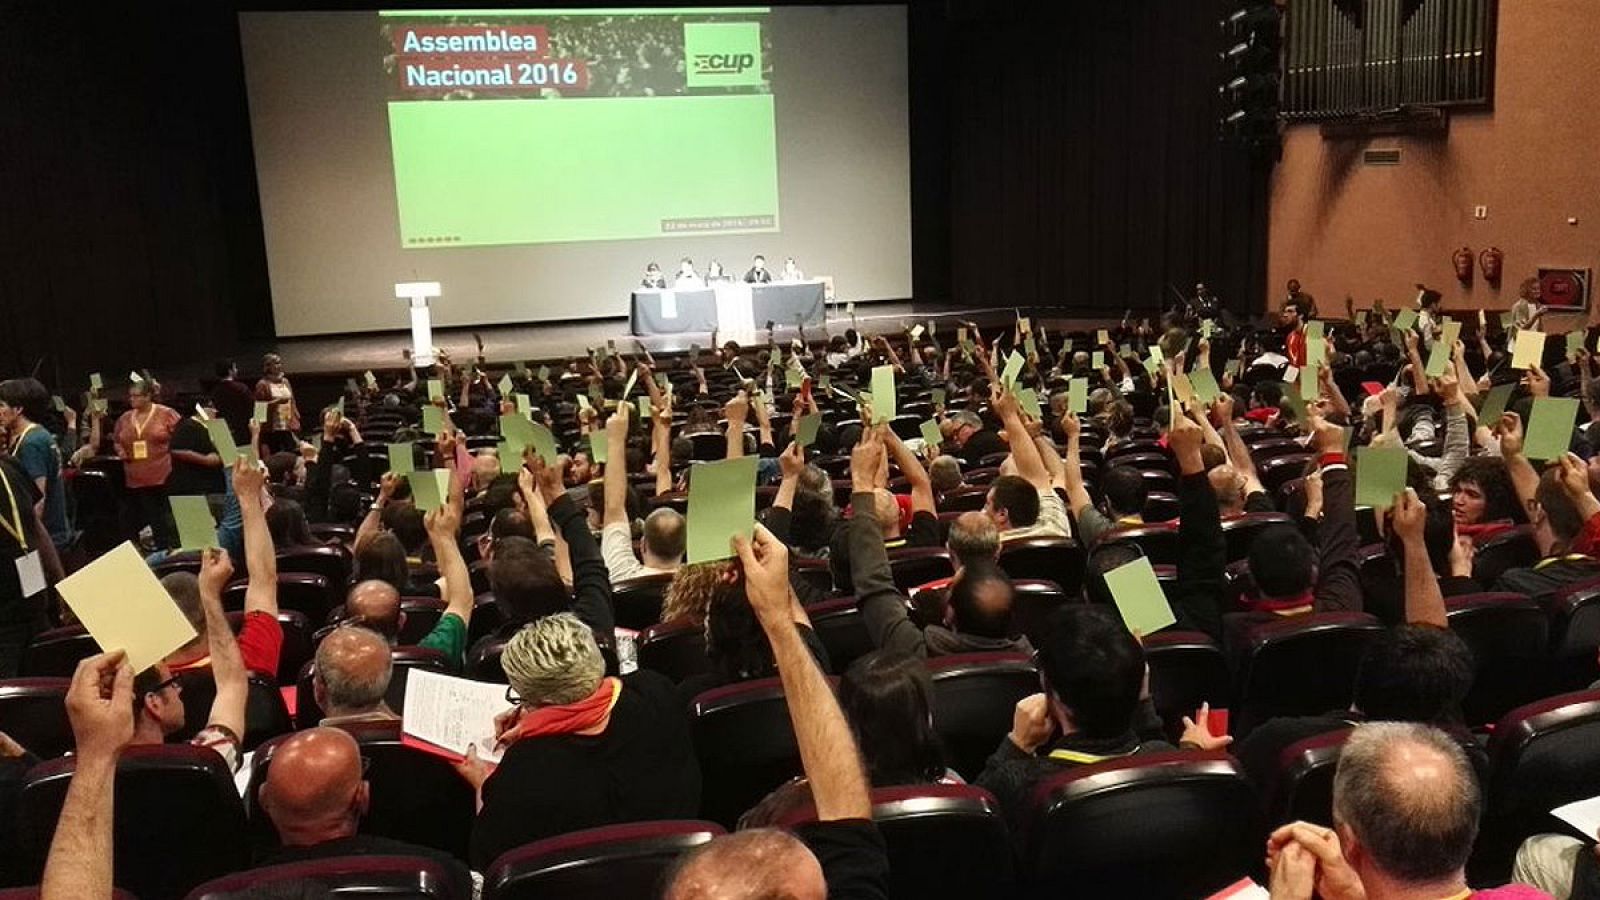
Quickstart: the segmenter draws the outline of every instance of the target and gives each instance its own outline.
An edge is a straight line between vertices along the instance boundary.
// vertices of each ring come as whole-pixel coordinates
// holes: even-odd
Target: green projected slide
[[[780,226],[769,26],[765,8],[694,9],[530,10],[381,13],[389,120],[402,247],[423,248],[631,239],[690,234],[772,232]]]

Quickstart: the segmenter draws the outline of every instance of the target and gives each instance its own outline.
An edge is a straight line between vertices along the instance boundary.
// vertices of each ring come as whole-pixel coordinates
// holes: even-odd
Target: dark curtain
[[[121,383],[134,365],[162,368],[232,352],[242,339],[271,336],[272,325],[235,14],[228,5],[63,3],[48,0],[7,4],[0,33],[0,330],[0,372],[8,376],[33,370],[64,392],[82,391],[87,371],[103,370],[109,383]]]
[[[912,5],[912,114],[917,225],[916,292],[920,299],[963,306],[1042,306],[1072,315],[1120,316],[1124,309],[1153,310],[1173,300],[1172,287],[1188,295],[1203,280],[1236,312],[1260,310],[1264,301],[1267,164],[1257,155],[1216,141],[1221,3],[1214,0],[1067,0],[1052,4],[986,0],[951,0],[948,4]]]

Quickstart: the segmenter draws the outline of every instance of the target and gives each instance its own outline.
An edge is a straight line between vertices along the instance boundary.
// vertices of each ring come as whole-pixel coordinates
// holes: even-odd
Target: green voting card
[[[414,503],[417,509],[425,513],[441,508],[449,498],[451,472],[445,469],[435,469],[422,472],[413,473],[409,478]]]
[[[1106,363],[1104,351],[1093,351],[1091,355],[1091,365],[1094,370],[1098,371],[1104,368]]]
[[[415,471],[413,444],[409,442],[389,443],[387,448],[389,460],[389,472],[396,475],[409,475]]]
[[[1196,398],[1200,403],[1208,406],[1220,396],[1221,390],[1212,371],[1208,368],[1200,367],[1192,371],[1188,376]]]
[[[805,373],[800,369],[793,366],[785,367],[785,383],[787,388],[793,389],[797,389],[801,387],[804,381]]]
[[[1394,496],[1405,489],[1409,455],[1403,447],[1378,447],[1364,446],[1357,448],[1355,461],[1356,477],[1354,502],[1356,506],[1368,506],[1376,508],[1386,508],[1393,505]]]
[[[1478,415],[1481,424],[1492,428],[1499,420],[1503,414],[1517,385],[1513,382],[1496,386],[1490,389],[1486,395]]]
[[[938,447],[942,446],[942,434],[936,421],[932,420],[927,420],[920,424],[921,435],[925,444],[934,447]]]
[[[96,392],[103,390],[103,379],[101,373],[97,372],[92,372],[89,376],[90,385],[92,390]]]
[[[426,384],[428,400],[433,401],[439,401],[444,399],[444,391],[442,381],[435,379],[429,379]]]
[[[502,376],[497,385],[500,394],[503,396],[512,394],[514,390],[514,382],[508,374]]]
[[[1077,414],[1087,414],[1088,396],[1088,380],[1083,378],[1073,378],[1069,381],[1068,394],[1068,410]]]
[[[544,382],[548,382],[550,371],[548,366],[541,365],[536,374],[537,380]]]
[[[1323,340],[1325,332],[1325,323],[1318,320],[1312,320],[1307,322],[1306,327],[1306,336],[1308,343],[1313,340],[1318,341]]]
[[[203,550],[218,546],[215,521],[206,498],[200,495],[169,496],[169,503],[178,534],[180,550]]]
[[[1393,328],[1402,332],[1411,330],[1414,326],[1418,318],[1416,310],[1410,309],[1402,309],[1397,313],[1393,323]]]
[[[1027,356],[1032,358],[1037,356],[1037,347],[1034,338],[1030,335],[1024,339],[1024,351]]]
[[[1300,391],[1299,396],[1304,401],[1308,402],[1316,400],[1320,395],[1320,388],[1317,369],[1308,365],[1299,371]]]
[[[225,467],[231,468],[241,456],[226,422],[220,419],[212,419],[203,422],[211,442],[221,458]]]
[[[815,441],[818,429],[821,423],[821,415],[815,413],[802,416],[797,422],[795,439],[799,446],[803,448],[810,447]]]
[[[871,374],[871,390],[875,422],[883,422],[893,419],[897,414],[897,402],[895,372],[892,365],[874,367]]]
[[[268,424],[269,419],[269,403],[266,401],[256,401],[253,408],[252,421],[262,425]]]
[[[1140,557],[1104,573],[1103,577],[1127,628],[1132,632],[1142,636],[1152,634],[1177,622],[1148,558]]]
[[[748,456],[739,458],[700,464],[690,468],[687,504],[687,564],[725,559],[735,556],[731,541],[735,535],[751,536],[754,518],[757,457]]]
[[[620,398],[624,400],[629,396],[636,382],[637,378],[638,370],[634,369],[629,375]]]
[[[422,432],[436,436],[445,433],[445,419],[443,410],[437,406],[427,405],[422,408]]]
[[[647,394],[635,398],[639,417],[643,420],[651,419],[653,415],[650,398]]]
[[[519,393],[514,395],[517,413],[523,416],[531,415],[532,409],[531,397],[527,394]]]
[[[1553,397],[1538,397],[1533,400],[1524,438],[1524,455],[1531,460],[1555,460],[1568,451],[1579,410],[1579,398]]]
[[[1200,335],[1203,340],[1209,340],[1214,331],[1215,325],[1213,320],[1209,319],[1203,319],[1200,324]]]
[[[608,435],[603,431],[594,431],[589,434],[589,440],[591,460],[595,463],[600,464],[606,463],[608,459]]]
[[[1014,391],[1020,410],[1026,415],[1036,420],[1043,421],[1042,411],[1036,390],[1029,388]]]
[[[508,440],[502,440],[498,446],[498,453],[502,474],[519,474],[523,466],[521,448]]]
[[[1013,351],[1008,357],[1001,375],[1001,382],[1007,385],[1014,384],[1023,367],[1024,361],[1023,356]]]
[[[931,389],[931,400],[934,406],[941,406],[945,403],[947,394],[945,388],[937,387]]]
[[[1582,350],[1585,333],[1581,328],[1567,333],[1566,338],[1565,354],[1568,361],[1575,361],[1578,352]]]

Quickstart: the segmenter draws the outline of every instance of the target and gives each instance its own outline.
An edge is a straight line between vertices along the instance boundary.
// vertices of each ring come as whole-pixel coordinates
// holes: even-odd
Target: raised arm
[[[1070,510],[1077,516],[1084,508],[1093,506],[1093,500],[1088,492],[1082,475],[1081,460],[1081,428],[1079,419],[1075,413],[1069,412],[1062,419],[1062,424],[1066,437],[1066,456],[1063,467],[1063,473]]]
[[[1354,512],[1354,485],[1343,452],[1343,430],[1320,416],[1312,418],[1313,434],[1311,448],[1317,456],[1323,488],[1324,507],[1319,529],[1320,542],[1318,579],[1315,588],[1315,608],[1319,611],[1361,611],[1363,607],[1362,591],[1359,581],[1359,539]]]
[[[444,582],[443,597],[446,603],[445,614],[454,614],[468,625],[475,607],[475,601],[469,571],[461,551],[458,537],[461,523],[464,501],[461,485],[453,485],[447,502],[441,507],[426,514],[424,521],[434,554],[435,562]]]
[[[871,818],[869,786],[855,739],[832,690],[802,639],[791,615],[795,602],[789,582],[788,549],[757,524],[752,542],[736,536],[734,543],[744,570],[747,595],[767,636],[781,680],[804,771],[809,782],[819,820],[828,821]]]
[[[895,463],[909,483],[912,508],[913,512],[923,511],[933,515],[937,515],[930,477],[923,465],[888,425],[884,424],[876,428]]]
[[[244,608],[245,613],[260,611],[275,617],[279,609],[277,598],[278,584],[275,549],[267,526],[263,501],[265,486],[265,471],[263,467],[240,458],[236,463],[233,472],[233,487],[240,507],[248,580]]]
[[[67,691],[65,705],[75,740],[76,762],[50,845],[40,890],[41,900],[109,900],[113,894],[113,849],[114,787],[117,759],[133,737],[133,684],[135,677],[121,649],[87,658],[79,663]]]
[[[1500,437],[1501,455],[1505,463],[1511,480],[1524,510],[1531,510],[1536,502],[1539,475],[1529,460],[1523,455],[1524,439],[1523,424],[1519,415],[1513,411],[1502,414],[1499,426],[1496,430]],[[1541,546],[1541,554],[1548,554],[1552,549],[1548,546]]]
[[[1392,512],[1392,527],[1402,543],[1403,559],[1406,621],[1411,624],[1425,624],[1447,629],[1448,624],[1443,596],[1426,548],[1424,537],[1427,509],[1413,489],[1409,488],[1396,495]]]
[[[564,461],[558,461],[558,465],[546,466],[536,460],[534,467],[540,491],[549,510],[549,515],[565,543],[572,571],[573,612],[594,630],[609,633],[614,627],[609,574],[597,542],[588,528],[585,513],[566,492],[563,483]]]
[[[740,390],[726,405],[724,410],[726,421],[726,459],[741,458],[744,454],[744,428],[749,410],[749,400],[745,390]]]
[[[1180,501],[1178,578],[1179,588],[1175,599],[1176,613],[1183,627],[1198,629],[1220,640],[1222,633],[1221,611],[1216,598],[1222,593],[1226,550],[1216,495],[1207,478],[1201,453],[1204,433],[1191,415],[1175,411],[1168,437],[1179,468],[1179,497]]]
[[[617,409],[607,420],[605,430],[608,458],[616,459],[617,465],[608,465],[603,481],[604,507],[602,525],[618,524],[625,527],[629,525],[625,502],[627,489],[627,481],[624,462],[627,442],[629,413],[632,408],[631,404],[625,402],[618,405]]]
[[[366,545],[380,533],[382,522],[382,511],[391,500],[400,483],[402,477],[386,471],[380,478],[378,495],[358,526],[351,552],[358,557]]]
[[[1024,422],[1015,396],[1005,391],[996,380],[991,385],[991,409],[1002,421],[1009,445],[1011,456],[1016,466],[1018,475],[1040,490],[1048,490],[1051,485],[1050,475]]]
[[[225,729],[235,738],[242,741],[246,728],[246,711],[248,692],[248,677],[239,648],[222,607],[221,593],[233,573],[233,566],[225,551],[211,549],[204,552],[199,580],[199,592],[205,616],[206,630],[215,694],[207,720],[207,726]]]

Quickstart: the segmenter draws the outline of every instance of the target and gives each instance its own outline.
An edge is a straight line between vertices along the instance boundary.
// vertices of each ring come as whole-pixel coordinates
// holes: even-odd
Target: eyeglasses
[[[180,694],[182,691],[182,682],[181,684],[182,672],[171,676],[158,684],[145,693],[150,694],[159,693],[168,687],[174,687]]]
[[[522,706],[522,699],[516,692],[514,687],[508,686],[505,692],[505,700],[510,704],[514,706]]]

